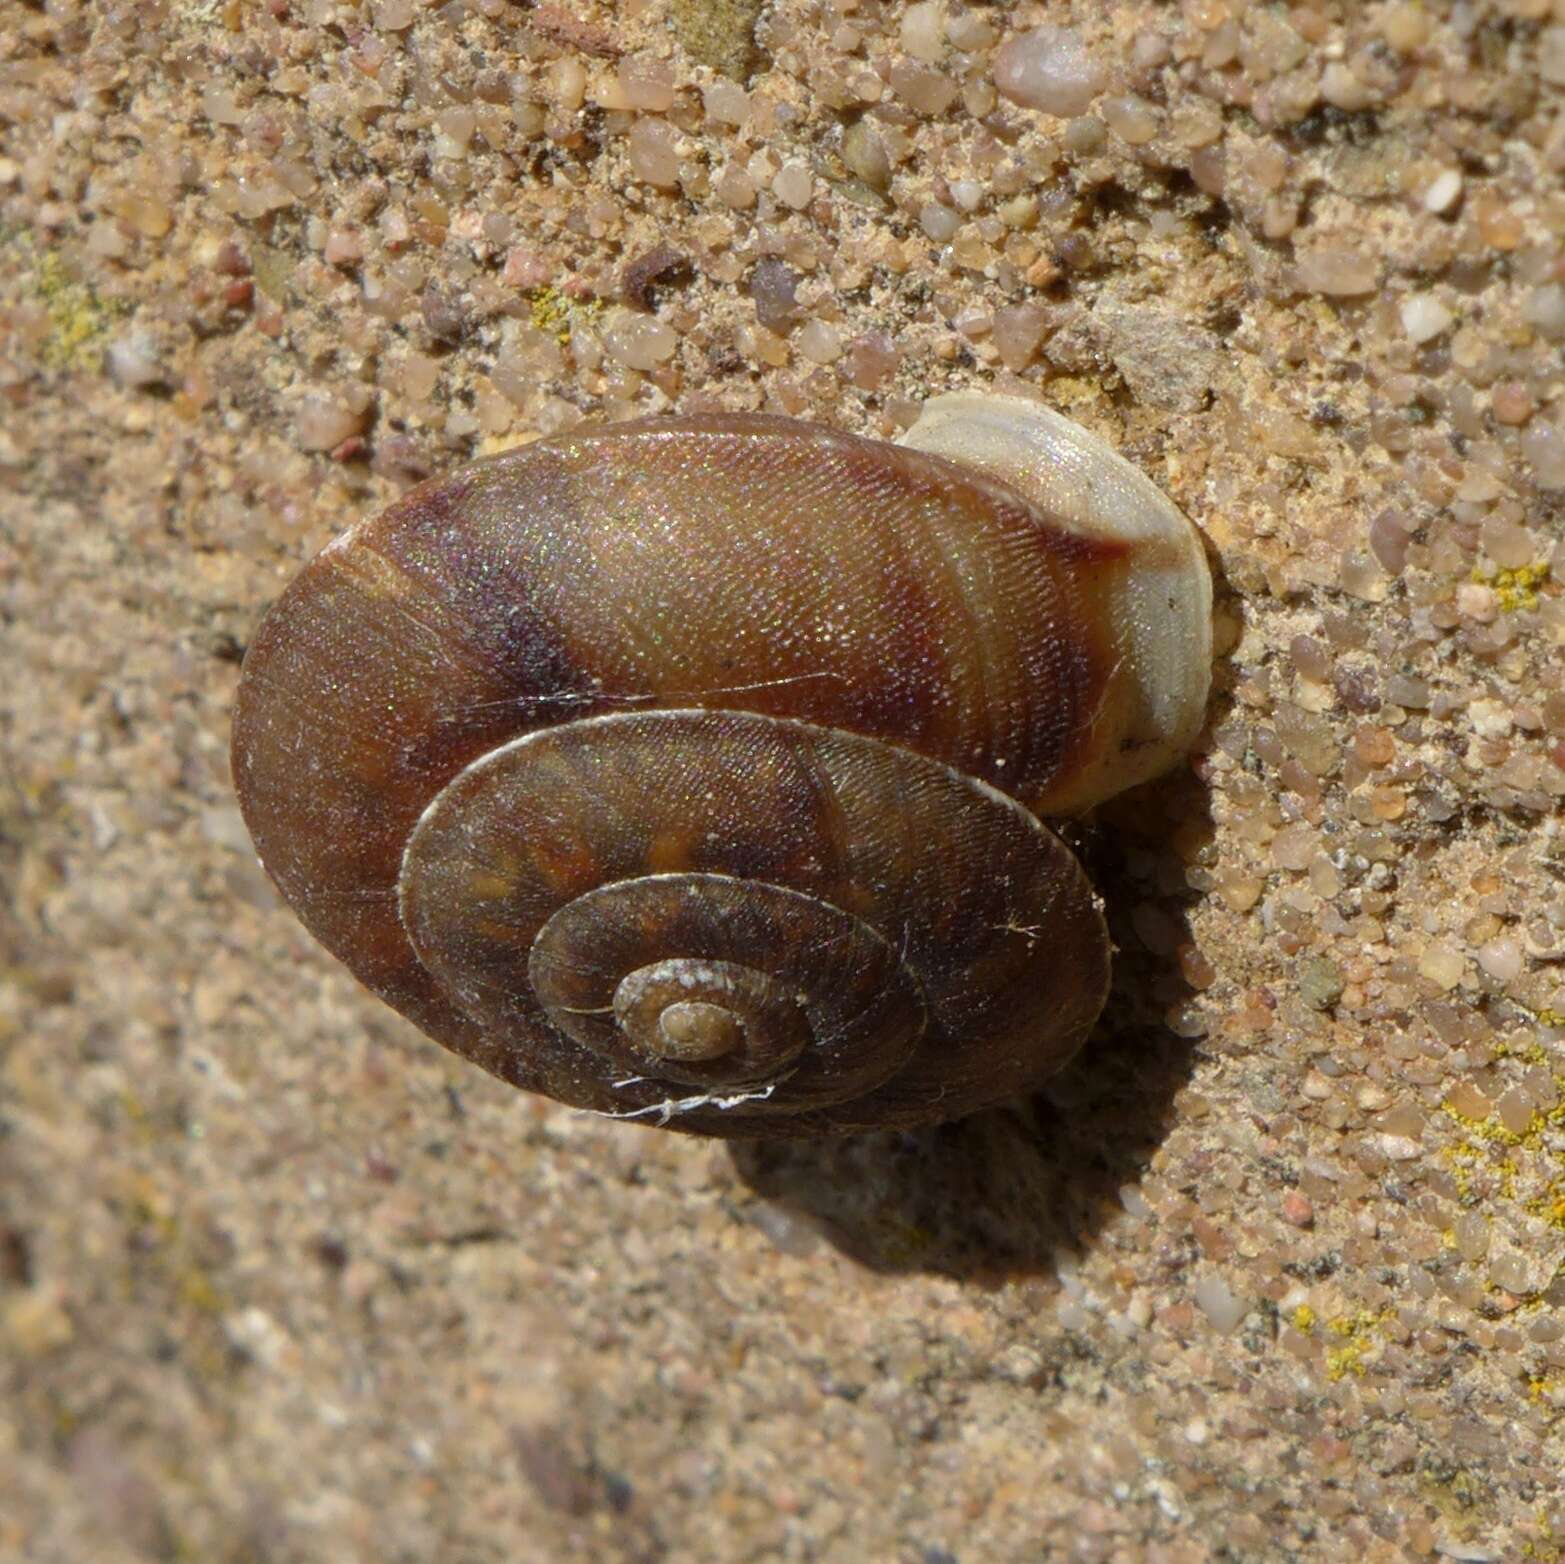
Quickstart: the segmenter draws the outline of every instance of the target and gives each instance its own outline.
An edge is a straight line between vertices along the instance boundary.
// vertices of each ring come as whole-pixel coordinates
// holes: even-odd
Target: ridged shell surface
[[[376,992],[442,1042],[516,1084],[605,1112],[654,1113],[702,1096],[744,1099],[680,1107],[678,1126],[716,1133],[802,1133],[953,1116],[1027,1088],[1078,1047],[1103,1000],[1108,950],[1100,913],[1074,859],[1036,819],[1089,759],[1116,644],[1109,603],[1126,548],[1061,530],[1005,484],[944,459],[781,419],[734,416],[659,420],[537,442],[426,485],[331,545],[286,589],[249,648],[235,716],[233,766],[244,813],[265,865],[310,930]],[[794,1057],[767,1092],[734,1063],[710,1069],[669,1059],[666,1079],[637,1074],[649,1061],[605,1036],[621,972],[605,969],[576,1004],[557,954],[612,903],[633,922],[686,916],[685,893],[721,908],[722,934],[673,953],[727,972],[765,924],[781,952],[767,981],[799,990],[794,895],[818,901],[838,939],[896,965],[864,1003],[924,1018],[916,1038],[870,1043],[867,1064]],[[754,915],[731,909],[723,881],[765,887]],[[820,1014],[809,1025],[839,1042],[855,1024]],[[623,959],[657,964],[616,925]],[[671,875],[686,883],[602,892]],[[596,1021],[560,1024],[565,1012],[597,1010]]]

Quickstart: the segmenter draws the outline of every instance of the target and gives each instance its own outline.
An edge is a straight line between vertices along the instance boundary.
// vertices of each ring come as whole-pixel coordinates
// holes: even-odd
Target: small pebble
[[[1436,338],[1449,328],[1455,317],[1441,302],[1429,295],[1413,295],[1400,305],[1400,316],[1404,331],[1413,343],[1420,346]]]
[[[1429,23],[1423,5],[1411,2],[1392,4],[1380,17],[1380,29],[1387,43],[1400,54],[1413,53],[1424,45],[1429,35]]]
[[[953,180],[948,183],[952,199],[960,210],[970,213],[975,211],[982,202],[986,188],[977,180]]]
[[[1565,489],[1565,426],[1533,418],[1522,433],[1519,442],[1522,454],[1531,465],[1535,480],[1541,487],[1548,489]]]
[[[802,211],[809,203],[812,197],[814,180],[808,165],[801,160],[794,159],[786,163],[773,179],[771,187],[773,194],[786,206],[795,211]]]
[[[363,259],[364,247],[362,236],[354,230],[335,228],[329,232],[322,254],[327,264],[338,267],[353,267]]]
[[[1294,272],[1301,291],[1335,297],[1351,297],[1375,292],[1380,282],[1380,261],[1372,254],[1341,243],[1303,252],[1297,258]]]
[[[897,98],[916,114],[933,117],[944,114],[955,100],[961,85],[945,71],[909,58],[893,60],[890,71],[890,85]]]
[[[306,452],[325,452],[333,450],[347,440],[363,431],[367,421],[365,408],[357,405],[357,396],[340,396],[322,392],[308,394],[301,400],[295,419],[295,436],[300,449]]]
[[[1482,525],[1481,539],[1484,552],[1495,565],[1502,569],[1520,569],[1532,563],[1538,548],[1537,540],[1530,529],[1493,515]]]
[[[1482,1259],[1487,1252],[1490,1240],[1489,1224],[1481,1212],[1463,1212],[1455,1221],[1453,1231],[1457,1252],[1466,1260],[1470,1262]]]
[[[640,371],[651,371],[671,358],[677,346],[677,336],[667,323],[651,316],[626,311],[615,314],[603,333],[604,346],[616,361],[628,368]]]
[[[1526,386],[1517,381],[1506,381],[1495,384],[1491,394],[1491,407],[1496,421],[1509,426],[1524,425],[1532,415],[1535,405],[1532,395]]]
[[[1369,528],[1369,546],[1376,559],[1390,575],[1400,575],[1405,567],[1412,538],[1412,529],[1403,513],[1393,509],[1379,511]]]
[[[1281,1203],[1281,1212],[1285,1220],[1294,1226],[1302,1229],[1312,1227],[1314,1219],[1313,1207],[1310,1200],[1297,1190],[1290,1190],[1284,1196]]]
[[[1526,1259],[1515,1250],[1505,1250],[1491,1260],[1488,1269],[1489,1278],[1498,1286],[1515,1294],[1522,1294],[1529,1291],[1530,1275]]]
[[[883,192],[889,188],[892,180],[892,166],[883,140],[868,120],[857,120],[843,132],[842,155],[845,165],[871,189]]]
[[[659,189],[675,189],[678,183],[680,160],[676,133],[670,125],[659,119],[643,118],[637,120],[628,137],[628,158],[636,178]]]
[[[1465,961],[1461,954],[1444,941],[1432,941],[1419,957],[1418,968],[1420,974],[1432,982],[1443,991],[1452,989],[1460,982],[1465,968]]]
[[[1504,1128],[1513,1134],[1521,1135],[1537,1127],[1535,1121],[1537,1117],[1532,1101],[1520,1090],[1512,1088],[1501,1095],[1496,1104],[1496,1111]]]
[[[1101,113],[1104,121],[1112,132],[1130,145],[1145,145],[1157,136],[1161,121],[1158,111],[1152,104],[1132,93],[1106,97],[1101,104]]]
[[[1451,210],[1462,196],[1463,178],[1460,172],[1454,169],[1447,169],[1439,173],[1426,188],[1423,195],[1423,204],[1426,210],[1433,214],[1442,214]]]
[[[797,346],[801,356],[814,363],[823,365],[833,363],[842,355],[843,349],[840,334],[835,326],[819,320],[811,320],[806,323],[798,334]]]
[[[1520,216],[1514,209],[1489,191],[1475,202],[1473,210],[1480,236],[1492,248],[1505,252],[1515,250],[1521,243],[1526,232]]]
[[[1018,374],[1034,360],[1044,335],[1048,317],[1043,306],[1029,301],[1005,307],[995,311],[993,323],[993,340],[1005,367]]]
[[[1213,1327],[1221,1334],[1229,1334],[1237,1327],[1249,1310],[1248,1301],[1235,1296],[1224,1279],[1215,1273],[1199,1278],[1193,1288],[1194,1299]]]
[[[1042,26],[1010,37],[995,55],[993,79],[1000,93],[1015,103],[1066,119],[1084,114],[1106,83],[1106,74],[1075,31],[1062,27]]]
[[[1366,85],[1347,64],[1339,61],[1328,63],[1321,77],[1320,95],[1331,106],[1345,113],[1361,113],[1372,105],[1374,97]]]
[[[166,379],[154,339],[148,332],[134,331],[114,339],[106,349],[105,360],[110,378],[118,385],[127,389],[139,389],[164,383]]]
[[[663,113],[673,106],[675,99],[673,75],[668,62],[649,57],[629,57],[619,65],[617,80],[629,108],[638,112]]]
[[[915,58],[928,63],[937,63],[943,58],[945,50],[943,5],[937,0],[918,0],[902,14],[899,37],[902,48]]]
[[[961,216],[951,208],[936,202],[927,202],[921,207],[919,215],[920,226],[928,237],[938,243],[947,243],[955,236],[961,226]]]
[[[867,391],[878,390],[895,371],[901,355],[889,335],[882,333],[870,333],[854,339],[849,349],[849,378],[857,388]]]
[[[1533,289],[1523,297],[1521,305],[1522,318],[1548,340],[1554,341],[1565,339],[1565,285],[1550,283]]]
[[[750,112],[750,95],[735,82],[719,80],[702,89],[703,106],[708,119],[721,124],[737,127],[744,124]]]
[[[1229,872],[1220,877],[1217,888],[1225,903],[1235,912],[1242,913],[1251,909],[1259,899],[1265,883],[1258,877],[1240,872]]]
[[[1304,963],[1300,970],[1297,985],[1300,1001],[1311,1009],[1323,1011],[1331,1009],[1340,999],[1345,987],[1345,979],[1340,968],[1328,958],[1314,957]]]
[[[769,330],[779,332],[787,331],[797,319],[796,291],[798,276],[783,262],[771,256],[757,261],[752,273],[749,290],[756,305],[758,321]]]

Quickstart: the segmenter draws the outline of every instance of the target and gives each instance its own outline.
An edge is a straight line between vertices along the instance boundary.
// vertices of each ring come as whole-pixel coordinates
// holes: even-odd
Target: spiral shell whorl
[[[1107,976],[1100,914],[1078,866],[1057,839],[1010,799],[941,765],[880,741],[795,722],[735,712],[673,711],[582,719],[508,743],[465,768],[429,805],[407,845],[398,884],[403,921],[422,964],[488,1036],[525,1050],[543,1024],[571,1039],[600,1074],[594,1105],[631,1113],[683,1102],[708,1118],[824,1114],[875,1124],[924,1074],[950,1072],[960,1050],[1012,1039],[1020,1056],[1073,1051],[1100,1004]],[[1065,1004],[1049,1005],[1049,963],[1070,963]],[[1030,931],[1046,911],[1058,926],[1045,952]],[[667,1025],[697,1044],[682,1054]]]
[[[1210,583],[1190,525],[1109,450],[1001,397],[972,410],[938,398],[901,447],[766,415],[720,414],[648,420],[539,441],[436,479],[347,531],[289,584],[249,645],[235,708],[232,757],[235,787],[263,864],[308,929],[373,991],[441,1043],[518,1087],[603,1112],[669,1114],[677,1127],[721,1134],[808,1134],[951,1119],[1032,1088],[1072,1054],[1095,1019],[1106,989],[1107,931],[1078,864],[1035,816],[1080,809],[1174,761],[1205,697]]]

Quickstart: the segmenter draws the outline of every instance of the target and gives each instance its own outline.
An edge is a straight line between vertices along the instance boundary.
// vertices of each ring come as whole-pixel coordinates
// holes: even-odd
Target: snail
[[[309,930],[373,991],[435,1039],[512,1084],[582,1108],[730,1137],[828,1134],[953,1119],[1026,1092],[1072,1057],[1106,1000],[1110,948],[1101,906],[1074,854],[1039,817],[1072,815],[1173,765],[1199,730],[1209,685],[1211,585],[1199,534],[1147,478],[1078,425],[1022,398],[962,392],[933,399],[897,444],[770,415],[712,414],[648,419],[536,440],[427,483],[336,539],[284,589],[247,648],[235,709],[231,764],[244,816],[265,868]]]

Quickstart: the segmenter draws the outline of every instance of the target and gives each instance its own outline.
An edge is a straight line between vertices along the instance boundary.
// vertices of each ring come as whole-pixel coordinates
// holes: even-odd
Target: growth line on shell
[[[741,684],[659,692],[625,693],[602,690],[568,690],[544,695],[520,696],[499,700],[467,704],[459,709],[465,714],[501,708],[513,709],[532,706],[584,705],[614,703],[630,706],[659,702],[665,705],[706,700],[715,697],[737,695],[791,686],[823,679],[846,682],[846,676],[837,671],[824,669],[815,672]]]
[[[360,572],[344,565],[345,572],[358,583],[375,594],[377,601],[397,615],[420,635],[434,656],[447,667],[460,674],[468,669],[470,663],[456,655],[449,645],[451,638],[449,627],[420,617],[396,593],[385,591],[383,581],[377,572]],[[396,566],[377,552],[366,550],[366,556],[380,560],[380,570],[399,573]]]
[[[1086,715],[1084,725],[1089,732],[1095,733],[1109,706],[1110,695],[1120,672],[1129,660],[1125,654],[1121,654],[1110,667],[1108,675],[1103,682],[1092,711]]]

